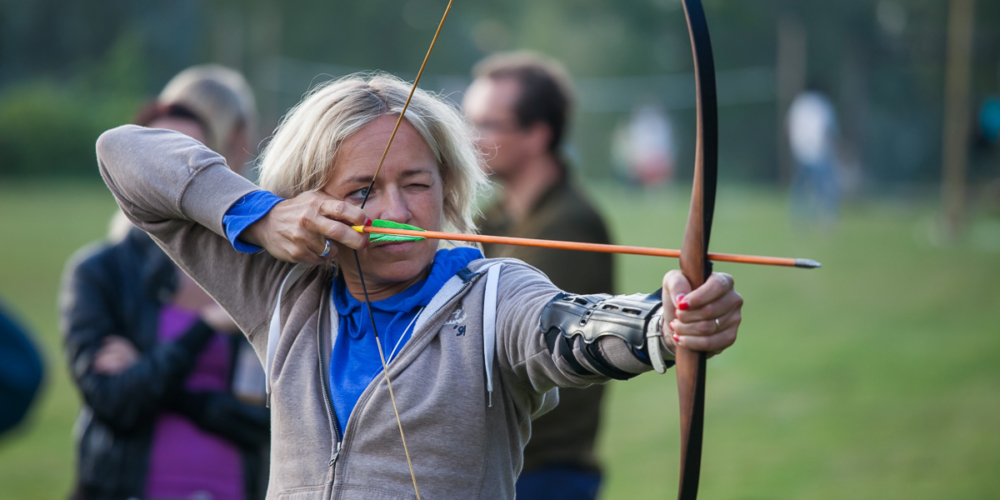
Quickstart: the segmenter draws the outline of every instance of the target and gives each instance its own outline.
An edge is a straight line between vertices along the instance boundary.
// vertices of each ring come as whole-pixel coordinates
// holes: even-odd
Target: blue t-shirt
[[[358,400],[363,392],[382,371],[381,360],[371,327],[367,306],[349,294],[342,277],[334,281],[332,298],[339,317],[339,332],[333,349],[329,371],[331,396],[341,435]],[[412,335],[417,316],[447,281],[471,262],[484,256],[478,249],[463,247],[437,251],[428,277],[394,296],[371,303],[379,337],[388,363],[398,357],[399,353]]]

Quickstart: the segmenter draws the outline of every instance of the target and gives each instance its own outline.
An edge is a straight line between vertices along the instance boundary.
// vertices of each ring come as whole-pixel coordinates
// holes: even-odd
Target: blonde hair
[[[223,155],[228,155],[233,135],[241,130],[250,133],[255,125],[256,117],[256,106],[253,92],[242,75],[237,71],[218,65],[209,64],[190,67],[182,71],[170,80],[159,95],[158,101],[163,104],[182,104],[203,119],[206,123],[210,137],[207,146]]]
[[[312,90],[282,120],[260,157],[259,178],[260,186],[286,199],[304,192],[321,188],[330,180],[335,159],[340,147],[347,138],[381,116],[400,114],[410,90],[409,85],[394,76],[377,73],[373,74],[356,74],[321,84]],[[488,182],[481,166],[482,158],[473,141],[472,130],[459,112],[440,98],[417,88],[403,118],[415,128],[437,159],[443,183],[443,215],[447,229],[467,233],[475,232],[476,199]]]

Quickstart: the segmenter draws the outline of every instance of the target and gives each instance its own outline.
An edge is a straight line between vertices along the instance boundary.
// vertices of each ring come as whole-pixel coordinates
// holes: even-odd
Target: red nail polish
[[[669,321],[667,325],[670,330],[673,331],[673,321],[670,322]]]
[[[372,220],[372,219],[366,217],[364,224],[364,226],[371,226],[373,221]]]
[[[680,343],[680,339],[679,335],[675,333],[675,334],[672,335],[673,340],[678,344]]]
[[[677,308],[680,310],[688,310],[690,306],[684,299],[686,296],[686,294],[679,294],[676,299],[677,301]]]

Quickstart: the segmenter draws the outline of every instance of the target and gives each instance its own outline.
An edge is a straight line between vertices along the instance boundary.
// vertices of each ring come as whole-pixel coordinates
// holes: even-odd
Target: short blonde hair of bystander
[[[187,68],[172,78],[160,93],[157,101],[163,104],[182,104],[205,120],[210,135],[207,146],[223,155],[230,155],[229,149],[234,146],[234,134],[241,133],[251,135],[256,123],[256,105],[253,92],[243,76],[235,70],[215,64],[207,64]]]
[[[259,163],[259,179],[261,187],[286,198],[320,188],[328,182],[338,150],[346,139],[380,116],[401,114],[411,86],[396,77],[380,73],[351,75],[318,85],[284,117],[261,155]],[[436,156],[443,183],[443,217],[450,230],[466,233],[476,232],[474,219],[478,212],[477,197],[489,184],[481,166],[483,159],[473,140],[473,130],[462,115],[442,98],[417,88],[403,118],[414,127]]]

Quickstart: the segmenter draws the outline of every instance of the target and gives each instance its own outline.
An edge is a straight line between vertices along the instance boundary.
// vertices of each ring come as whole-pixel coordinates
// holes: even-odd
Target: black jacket
[[[81,250],[70,261],[65,274],[60,299],[61,323],[71,375],[79,388],[84,402],[77,428],[78,450],[78,484],[73,498],[92,500],[117,500],[144,497],[152,434],[158,413],[169,410],[184,415],[201,428],[225,438],[243,449],[246,498],[263,498],[267,473],[263,468],[262,451],[269,441],[269,414],[266,408],[241,403],[230,394],[221,392],[190,393],[182,387],[199,354],[215,332],[200,320],[179,338],[169,343],[157,343],[160,308],[174,296],[178,280],[177,268],[145,233],[134,228],[124,240],[116,244],[101,244]],[[95,373],[91,366],[105,336],[116,335],[129,339],[143,355],[139,362],[120,374],[108,376]],[[246,342],[241,336],[232,336],[233,342]]]

